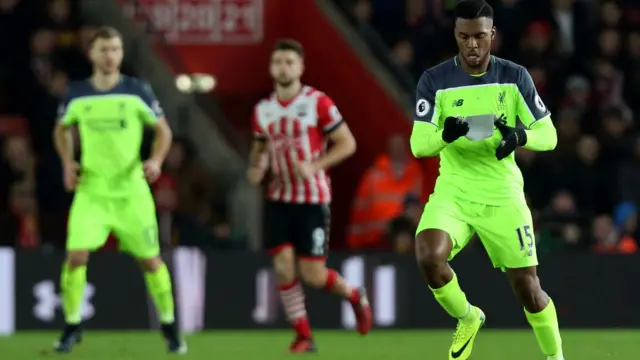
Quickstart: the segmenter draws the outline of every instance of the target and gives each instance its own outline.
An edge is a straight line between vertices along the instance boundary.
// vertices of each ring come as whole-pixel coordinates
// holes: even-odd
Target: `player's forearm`
[[[151,153],[150,159],[162,164],[164,161],[168,152],[169,152],[172,142],[173,135],[171,130],[165,120],[159,120],[158,124],[155,131],[155,137]]]
[[[534,124],[532,129],[526,129],[527,141],[523,148],[535,151],[549,151],[554,149],[557,144],[557,135],[556,130],[549,116],[548,118],[539,121]]]
[[[55,148],[59,156],[63,163],[68,163],[74,161],[73,142],[73,138],[70,129],[60,124],[55,127],[53,139]]]
[[[351,137],[349,138],[342,139],[331,146],[326,154],[314,161],[313,165],[317,170],[326,169],[330,168],[339,164],[354,154],[356,150],[356,141]]]
[[[268,164],[268,140],[261,139],[257,139],[253,141],[253,142],[251,151],[249,155],[249,168],[257,168],[266,171]]]
[[[258,167],[261,162],[261,160],[264,156],[266,154],[266,150],[264,146],[262,146],[254,144],[254,145],[250,153],[249,160],[249,165],[252,167]]]
[[[410,145],[412,153],[416,158],[431,157],[438,155],[440,151],[446,147],[447,143],[442,138],[442,131],[432,124],[420,121],[414,121],[413,128],[410,139]]]

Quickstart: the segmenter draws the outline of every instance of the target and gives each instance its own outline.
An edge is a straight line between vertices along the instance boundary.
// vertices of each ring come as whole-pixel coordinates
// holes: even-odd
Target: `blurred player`
[[[328,245],[331,193],[327,169],[338,164],[353,154],[356,147],[355,140],[332,100],[325,94],[300,82],[304,67],[304,56],[301,44],[291,40],[281,40],[276,44],[271,57],[270,71],[275,83],[275,92],[269,97],[259,102],[255,107],[253,119],[254,140],[248,172],[249,181],[256,185],[260,184],[269,171],[271,176],[264,216],[265,244],[272,256],[284,309],[296,333],[296,337],[290,347],[291,352],[309,352],[315,349],[305,307],[303,289],[296,276],[296,272],[307,285],[335,293],[351,303],[356,316],[358,333],[367,334],[371,326],[371,310],[364,290],[350,287],[336,271],[325,267]],[[326,152],[326,146],[328,141],[334,143]]]
[[[492,56],[490,51],[495,32],[492,8],[482,0],[466,0],[456,4],[454,33],[460,53],[452,59],[425,71],[417,85],[415,119],[411,140],[412,153],[417,157],[440,156],[440,172],[434,192],[426,206],[417,231],[416,250],[418,263],[436,299],[447,312],[459,321],[450,351],[449,359],[467,359],[471,353],[476,334],[485,321],[485,313],[468,302],[455,274],[448,263],[468,242],[473,234],[477,232],[495,267],[506,271],[511,287],[522,305],[542,351],[551,360],[563,359],[555,305],[541,287],[536,271],[538,263],[531,215],[524,198],[522,176],[514,158],[514,150],[519,147],[535,151],[553,151],[558,140],[548,110],[535,89],[533,81],[526,69],[509,61]],[[516,118],[522,122],[526,128],[516,127]]]
[[[161,167],[171,143],[172,134],[157,100],[148,84],[120,74],[123,51],[121,35],[113,28],[105,27],[98,30],[91,42],[89,55],[94,67],[93,76],[89,79],[70,84],[67,96],[60,109],[60,120],[55,129],[55,145],[64,167],[64,184],[68,191],[76,190],[69,217],[67,244],[67,258],[63,266],[61,278],[62,299],[66,326],[54,349],[60,352],[69,352],[81,339],[81,306],[86,280],[86,270],[90,252],[101,247],[112,230],[117,236],[123,248],[137,259],[143,269],[147,288],[154,301],[170,352],[186,353],[186,345],[179,338],[174,319],[174,308],[171,279],[166,266],[159,256],[158,231],[153,197],[147,182],[154,182],[160,174]],[[155,127],[155,142],[150,158],[143,163],[139,157],[144,125]],[[81,163],[75,163],[70,127],[78,126],[81,142]],[[126,294],[112,294],[112,296],[126,296]]]

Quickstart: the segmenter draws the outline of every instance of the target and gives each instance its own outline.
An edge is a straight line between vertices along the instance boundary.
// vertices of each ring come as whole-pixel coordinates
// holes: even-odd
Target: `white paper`
[[[476,115],[465,117],[464,121],[469,124],[469,131],[466,135],[466,138],[472,141],[477,141],[485,139],[491,137],[493,134],[495,115],[491,114],[485,115]]]

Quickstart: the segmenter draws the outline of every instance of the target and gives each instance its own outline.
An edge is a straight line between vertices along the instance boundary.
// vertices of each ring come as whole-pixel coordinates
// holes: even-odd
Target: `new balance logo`
[[[464,101],[464,99],[457,99],[459,100],[454,100],[452,106],[453,107],[459,107],[463,105]]]

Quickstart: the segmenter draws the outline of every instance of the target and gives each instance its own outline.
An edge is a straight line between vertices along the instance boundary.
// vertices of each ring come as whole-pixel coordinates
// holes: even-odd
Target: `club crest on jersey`
[[[298,105],[296,109],[297,116],[302,117],[306,117],[308,113],[308,105],[305,103]]]
[[[500,111],[504,110],[505,106],[506,91],[501,91],[503,92],[498,93],[497,103],[497,107]]]

